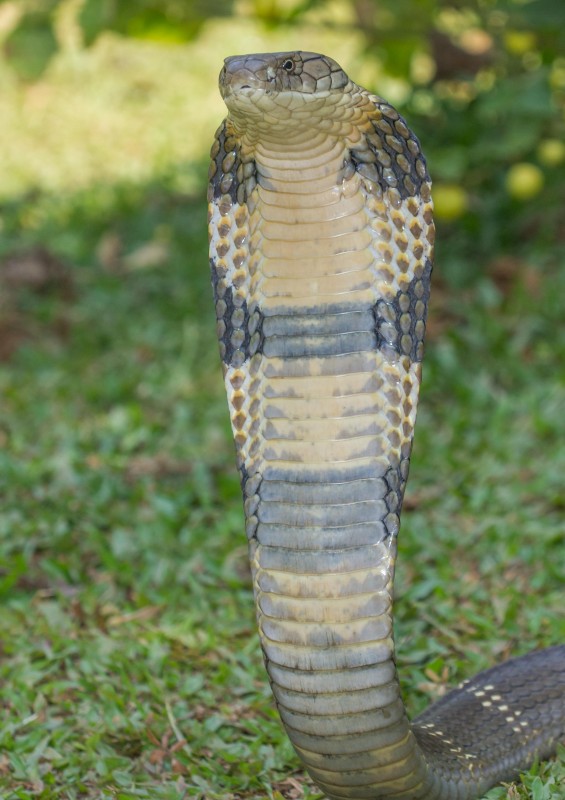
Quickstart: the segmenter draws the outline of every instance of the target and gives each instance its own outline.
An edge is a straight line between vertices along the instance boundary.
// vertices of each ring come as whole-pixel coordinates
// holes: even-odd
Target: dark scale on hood
[[[236,138],[229,130],[227,120],[225,120],[217,131],[211,151],[211,160],[209,171],[208,202],[220,200],[223,196],[228,195],[233,203],[244,205],[256,184],[256,167],[254,161],[243,162],[240,155],[240,148]]]
[[[409,129],[402,117],[390,106],[384,103],[377,103],[376,107],[380,113],[372,121],[373,131],[366,135],[367,149],[350,149],[350,159],[357,172],[368,181],[378,184],[385,191],[391,188],[397,189],[402,199],[420,194],[422,184],[430,180],[425,160],[422,154],[419,141]]]
[[[263,341],[263,315],[256,307],[250,310],[245,299],[235,292],[233,286],[228,284],[223,273],[219,272],[213,258],[210,263],[216,310],[217,330],[222,361],[228,366],[239,367],[253,355],[262,351]]]
[[[424,340],[428,301],[430,293],[430,278],[433,264],[427,259],[422,274],[414,277],[405,291],[399,291],[393,301],[379,300],[373,307],[377,337],[377,346],[382,350],[389,350],[400,355],[406,355],[413,361],[418,362],[422,361],[424,349]]]

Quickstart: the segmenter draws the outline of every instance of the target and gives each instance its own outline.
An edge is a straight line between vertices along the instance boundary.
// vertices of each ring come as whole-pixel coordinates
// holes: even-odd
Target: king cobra
[[[209,189],[210,260],[220,349],[242,488],[259,632],[267,670],[279,713],[294,747],[314,781],[329,798],[395,798],[399,800],[471,800],[552,752],[565,730],[565,644],[505,662],[462,684],[410,723],[399,691],[392,627],[393,580],[402,502],[408,471],[418,395],[434,237],[430,180],[418,140],[392,105],[352,82],[334,59],[301,51],[227,57],[218,83],[229,112],[213,142]]]

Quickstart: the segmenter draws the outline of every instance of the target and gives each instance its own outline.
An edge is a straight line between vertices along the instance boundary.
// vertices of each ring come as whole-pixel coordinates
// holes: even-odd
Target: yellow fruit
[[[504,33],[504,40],[507,51],[515,55],[521,55],[534,49],[536,45],[536,37],[534,33],[528,31],[510,30]]]
[[[556,166],[563,162],[565,159],[565,144],[563,141],[556,139],[547,139],[540,142],[538,148],[538,158],[543,165],[551,167]]]
[[[506,188],[510,196],[519,200],[527,200],[532,198],[538,194],[542,189],[544,184],[544,175],[541,169],[532,163],[522,162],[514,165],[509,169],[506,178]]]
[[[435,215],[437,219],[447,221],[452,221],[462,216],[468,208],[468,198],[466,192],[459,186],[455,184],[442,183],[434,184],[433,193]]]

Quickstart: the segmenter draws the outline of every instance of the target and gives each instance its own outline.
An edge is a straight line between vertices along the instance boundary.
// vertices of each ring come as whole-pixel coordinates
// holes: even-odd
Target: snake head
[[[257,114],[276,105],[288,108],[295,104],[302,105],[310,99],[326,97],[333,92],[342,92],[349,82],[348,76],[334,60],[321,54],[301,51],[231,56],[226,59],[219,77],[220,92],[230,111],[237,114],[238,110],[249,115]]]

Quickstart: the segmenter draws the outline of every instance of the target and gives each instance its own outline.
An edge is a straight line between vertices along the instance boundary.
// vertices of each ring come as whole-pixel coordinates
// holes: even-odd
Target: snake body
[[[464,683],[410,724],[399,692],[392,628],[393,577],[402,502],[408,470],[419,387],[434,235],[429,175],[418,141],[392,106],[352,82],[334,60],[315,53],[293,52],[229,57],[220,76],[220,89],[230,113],[217,132],[212,151],[209,191],[210,258],[221,356],[241,479],[259,630],[266,666],[280,715],[292,742],[313,779],[329,798],[396,798],[400,800],[461,800],[473,798],[550,752],[565,729],[565,645],[506,662]]]

